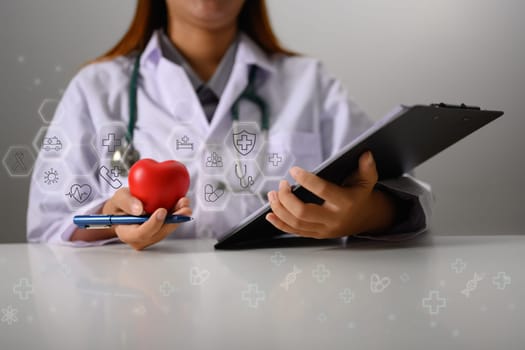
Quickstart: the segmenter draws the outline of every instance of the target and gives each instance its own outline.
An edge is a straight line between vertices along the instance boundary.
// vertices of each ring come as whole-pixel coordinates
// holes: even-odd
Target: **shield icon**
[[[256,142],[256,134],[245,131],[247,130],[243,130],[237,133],[233,133],[233,143],[235,148],[241,155],[245,156],[252,152],[255,146]]]

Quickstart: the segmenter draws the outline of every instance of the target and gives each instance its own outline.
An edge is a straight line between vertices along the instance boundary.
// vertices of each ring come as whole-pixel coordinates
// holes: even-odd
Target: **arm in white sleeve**
[[[323,156],[325,160],[333,155],[374,124],[367,116],[349,97],[346,91],[340,82],[327,74],[324,69],[320,69],[322,107],[321,126],[323,145]],[[432,193],[429,185],[420,181],[410,175],[406,174],[398,178],[379,182],[376,187],[386,192],[395,199],[401,216],[389,230],[378,234],[361,234],[356,237],[383,240],[401,240],[413,237],[427,229],[431,215]]]
[[[59,138],[62,149],[51,158],[48,151],[41,149],[35,164],[30,186],[27,216],[27,238],[29,242],[50,243],[78,246],[99,245],[119,240],[116,238],[94,242],[70,241],[71,236],[76,227],[73,223],[73,215],[97,213],[109,196],[101,187],[96,172],[99,165],[99,157],[96,153],[91,142],[96,133],[88,110],[86,101],[80,81],[81,71],[70,83],[59,104],[52,122],[49,126],[45,136],[48,140],[54,136]],[[45,169],[55,169],[57,176],[57,182],[52,185],[44,182],[42,176]],[[80,186],[87,185],[91,190],[89,194],[72,194],[72,189],[87,189],[88,187],[76,187],[75,183]]]

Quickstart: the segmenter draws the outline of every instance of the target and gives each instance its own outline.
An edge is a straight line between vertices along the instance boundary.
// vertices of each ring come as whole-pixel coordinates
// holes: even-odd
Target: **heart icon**
[[[134,164],[130,170],[128,179],[130,192],[135,197],[142,201],[146,213],[150,214],[159,208],[166,208],[169,212],[173,210],[178,200],[186,195],[190,185],[190,177],[186,168],[182,163],[172,160],[161,162],[157,162],[152,159],[145,158],[140,160]]]
[[[390,284],[391,283],[391,279],[389,277],[385,277],[381,278],[378,274],[372,274],[370,278],[370,288],[372,293],[380,293],[384,291]]]
[[[92,191],[91,187],[87,184],[79,185],[80,184],[75,184],[70,187],[70,192],[65,195],[71,198],[75,199],[78,203],[82,203],[86,201],[89,197],[91,195]]]

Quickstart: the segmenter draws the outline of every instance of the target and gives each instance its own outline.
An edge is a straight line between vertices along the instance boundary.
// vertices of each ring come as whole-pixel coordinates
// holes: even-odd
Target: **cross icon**
[[[458,274],[462,272],[463,272],[466,267],[466,263],[462,260],[463,259],[457,258],[453,264],[451,266],[454,271]]]
[[[279,266],[286,261],[286,257],[279,251],[278,251],[273,255],[272,255],[270,259],[273,264],[277,266]]]
[[[263,291],[259,290],[258,285],[256,284],[249,284],[247,289],[243,291],[242,290],[241,297],[243,301],[247,301],[249,306],[253,308],[258,308],[259,304],[259,302],[264,301],[266,297],[266,293]]]
[[[253,145],[253,141],[249,139],[247,135],[244,134],[239,137],[241,138],[236,141],[237,146],[239,146],[242,151],[246,151]]]
[[[330,271],[326,268],[324,264],[320,264],[312,271],[312,275],[319,283],[323,283],[330,275]]]
[[[112,170],[111,171],[112,175],[115,177],[119,177],[121,173],[121,170],[119,166],[114,166]]]
[[[344,303],[349,303],[353,300],[354,296],[354,294],[351,290],[350,288],[345,288],[340,294],[341,299],[343,299]]]
[[[109,133],[107,139],[103,139],[102,144],[104,146],[108,147],[108,152],[114,152],[116,148],[116,146],[120,146],[121,145],[121,141],[117,139],[116,140],[116,135],[113,133]]]
[[[435,315],[439,314],[441,309],[446,307],[446,298],[443,298],[439,296],[439,291],[434,290],[430,290],[428,298],[423,298],[422,303],[423,307],[428,309],[430,315]]]
[[[33,287],[31,283],[27,278],[22,278],[13,287],[13,292],[18,295],[21,300],[27,300],[29,299],[29,295],[33,293]]]
[[[276,167],[278,166],[281,161],[282,163],[282,157],[279,156],[278,153],[271,153],[273,154],[269,157],[268,158],[268,162],[272,163],[273,166]]]
[[[168,281],[163,281],[159,288],[162,295],[167,296],[175,292],[175,287]]]
[[[498,272],[496,276],[493,277],[493,283],[499,290],[503,290],[507,287],[506,286],[511,284],[511,277],[504,272]]]

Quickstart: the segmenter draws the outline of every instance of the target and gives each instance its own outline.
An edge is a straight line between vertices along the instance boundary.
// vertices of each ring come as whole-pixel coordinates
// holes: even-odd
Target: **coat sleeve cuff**
[[[387,230],[379,233],[364,233],[353,236],[352,237],[374,240],[389,241],[401,241],[413,238],[426,231],[431,217],[431,205],[433,201],[431,189],[429,185],[419,180],[408,174],[406,174],[398,178],[383,181],[376,183],[376,188],[387,193],[395,199],[397,203],[398,213],[395,224]]]

